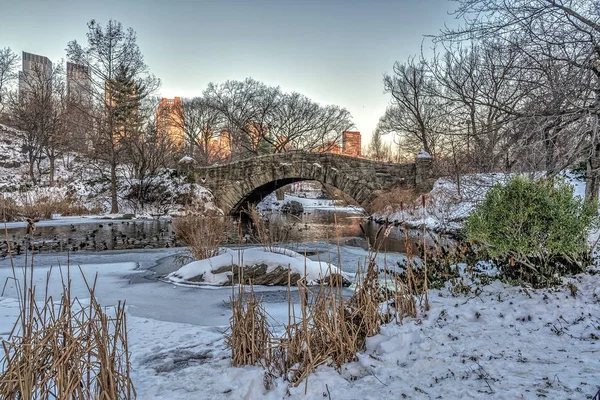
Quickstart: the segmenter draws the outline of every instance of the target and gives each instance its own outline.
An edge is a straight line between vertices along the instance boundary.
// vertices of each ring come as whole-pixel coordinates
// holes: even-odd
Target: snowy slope
[[[421,198],[415,200],[413,204],[405,210],[394,209],[390,206],[384,210],[374,213],[371,217],[377,221],[401,222],[405,221],[410,225],[424,225],[432,229],[452,230],[462,226],[462,222],[485,197],[486,193],[497,183],[505,183],[516,174],[495,173],[475,174],[461,176],[461,192],[459,197],[456,181],[449,178],[440,178],[435,182],[431,192],[426,195],[426,208],[421,208]],[[567,183],[574,187],[574,195],[583,197],[585,193],[585,183],[582,177],[567,170],[561,177]],[[539,172],[534,175],[541,178],[545,173]]]
[[[0,191],[6,197],[14,199],[18,205],[35,204],[38,199],[49,198],[59,201],[69,198],[77,205],[98,213],[108,213],[111,205],[107,169],[95,164],[80,154],[69,152],[57,158],[55,168],[55,186],[49,186],[48,176],[46,172],[37,186],[32,185],[28,172],[28,164],[26,156],[22,153],[23,139],[23,132],[0,124]],[[134,185],[139,184],[138,180],[131,178],[131,173],[123,164],[118,171],[119,180],[118,189],[120,213],[133,213],[139,216],[163,215],[166,208],[171,213],[177,213],[181,207],[176,203],[164,205],[146,204],[142,207],[134,201],[127,200],[127,195],[131,192]],[[169,193],[174,197],[188,195],[192,193],[203,202],[208,209],[215,209],[210,192],[199,185],[187,183],[184,177],[179,177],[170,170],[164,170],[157,176],[149,178],[159,189],[160,194]],[[48,171],[48,159],[42,159],[41,166],[43,171]]]

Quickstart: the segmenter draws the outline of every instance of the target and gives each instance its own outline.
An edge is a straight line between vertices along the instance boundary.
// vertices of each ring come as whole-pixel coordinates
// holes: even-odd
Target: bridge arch
[[[398,164],[381,162],[328,153],[302,152],[298,151],[260,156],[225,164],[195,169],[195,176],[198,183],[211,191],[218,206],[227,214],[236,215],[249,205],[258,203],[267,195],[279,188],[291,183],[308,180],[314,180],[337,188],[353,199],[368,212],[370,204],[380,191],[387,190],[397,187],[414,188],[421,190],[429,190],[432,183],[431,165],[432,159],[425,157],[417,158],[415,163]]]

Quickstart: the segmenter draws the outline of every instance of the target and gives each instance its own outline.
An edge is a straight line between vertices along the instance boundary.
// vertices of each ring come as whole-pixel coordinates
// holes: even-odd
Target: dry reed
[[[326,364],[334,366],[339,370],[344,363],[356,360],[356,354],[366,348],[366,339],[379,333],[382,323],[391,321],[381,312],[381,304],[391,305],[394,310],[394,318],[399,322],[405,317],[416,317],[418,308],[417,302],[423,295],[423,287],[418,287],[412,268],[412,251],[407,229],[405,238],[409,263],[405,276],[401,278],[396,273],[389,277],[386,270],[383,283],[376,260],[393,227],[379,228],[373,243],[369,243],[369,250],[365,273],[358,269],[355,293],[348,300],[342,296],[342,279],[323,281],[317,286],[309,286],[303,278],[296,283],[299,302],[298,316],[292,294],[292,272],[288,269],[288,320],[282,337],[277,337],[273,334],[274,328],[269,323],[269,317],[260,300],[256,298],[252,286],[248,294],[241,283],[232,294],[231,302],[233,315],[230,320],[230,328],[227,339],[232,352],[232,365],[260,364],[265,367],[265,386],[269,388],[274,376],[282,376],[296,386],[303,382],[307,385],[309,376],[319,365]],[[264,240],[263,245],[273,246],[272,237],[267,234],[258,214],[254,208],[250,212],[259,233],[259,239]],[[388,285],[387,279],[394,283]]]
[[[194,258],[198,260],[205,259],[218,255],[221,244],[226,240],[230,219],[215,212],[211,212],[192,208],[187,210],[186,215],[175,218],[172,223],[175,234],[183,240],[187,245]]]
[[[4,353],[0,359],[0,399],[36,399],[101,400],[134,399],[136,395],[130,376],[130,368],[125,307],[120,301],[110,316],[97,301],[95,296],[96,278],[90,285],[81,271],[89,296],[89,302],[82,302],[72,296],[69,266],[65,277],[61,270],[62,292],[58,303],[48,293],[51,271],[47,274],[44,300],[36,301],[36,288],[33,283],[34,258],[31,254],[31,266],[25,266],[23,277],[18,277],[12,259],[13,279],[17,287],[20,306],[20,313],[7,340],[3,340],[2,345]]]
[[[252,222],[252,230],[255,241],[261,244],[265,250],[270,251],[277,247],[280,243],[287,243],[295,240],[294,227],[299,219],[291,214],[288,215],[289,218],[296,218],[296,221],[291,224],[288,223],[277,214],[272,214],[268,216],[264,216],[259,213],[255,206],[251,206],[246,212]]]
[[[272,333],[267,319],[267,315],[262,303],[262,299],[256,297],[252,286],[250,283],[250,291],[246,292],[244,285],[238,285],[238,291],[237,296],[231,298],[232,316],[230,320],[230,329],[226,336],[226,341],[232,352],[232,366],[254,365],[265,359],[269,351],[272,339]]]

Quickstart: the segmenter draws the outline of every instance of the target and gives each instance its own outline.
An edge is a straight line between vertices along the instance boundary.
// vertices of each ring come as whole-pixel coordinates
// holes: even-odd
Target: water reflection
[[[363,215],[346,211],[339,212],[331,210],[312,210],[297,217],[285,214],[265,214],[269,220],[279,219],[292,228],[291,242],[303,243],[327,240],[338,241],[342,244],[365,247],[368,240],[372,247],[379,231],[378,241],[382,240],[385,228],[378,224],[369,220]],[[401,227],[392,227],[388,233],[388,237],[382,242],[381,251],[405,252],[405,238]],[[355,238],[364,240],[353,240]],[[244,228],[245,233],[248,228]]]

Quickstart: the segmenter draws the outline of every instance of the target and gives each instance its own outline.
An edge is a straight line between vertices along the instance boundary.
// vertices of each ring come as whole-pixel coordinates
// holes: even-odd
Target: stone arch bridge
[[[281,187],[298,181],[313,180],[330,185],[342,191],[353,199],[368,212],[371,201],[381,192],[395,188],[414,188],[419,191],[429,191],[433,183],[432,160],[429,156],[418,155],[414,163],[399,164],[382,162],[329,153],[321,153],[295,151],[254,157],[220,165],[195,168],[195,181],[212,192],[216,203],[226,214],[234,215],[239,213],[250,205],[259,203],[265,196]]]

